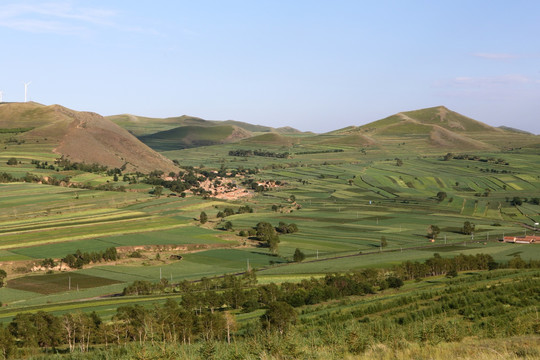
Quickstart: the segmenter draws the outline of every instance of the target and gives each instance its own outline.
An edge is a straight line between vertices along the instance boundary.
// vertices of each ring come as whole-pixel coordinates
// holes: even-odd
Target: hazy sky
[[[296,0],[148,1],[20,1],[0,0],[0,87],[4,101],[24,101],[24,82],[30,81],[29,99],[48,105],[57,103],[78,110],[94,111],[103,115],[126,113],[156,117],[176,116],[186,114],[217,120],[230,119],[278,127],[288,125],[304,130],[322,132],[373,121],[398,112],[440,105],[494,126],[507,125],[540,134],[540,1],[486,1],[478,0],[456,1],[339,1]]]

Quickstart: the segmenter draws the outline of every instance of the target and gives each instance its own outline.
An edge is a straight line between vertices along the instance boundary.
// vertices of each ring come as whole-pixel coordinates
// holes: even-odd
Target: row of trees
[[[470,160],[474,161],[487,162],[503,165],[509,165],[509,164],[505,159],[501,158],[497,158],[497,159],[493,157],[483,158],[477,155],[463,154],[459,154],[447,153],[443,158],[444,161],[448,161],[453,159],[460,160]]]
[[[487,254],[466,255],[461,254],[452,258],[443,258],[436,252],[433,257],[423,262],[417,262],[407,261],[395,266],[392,270],[395,276],[403,280],[422,279],[429,276],[444,275],[448,274],[449,272],[454,273],[461,271],[474,270],[492,270],[498,268],[499,264],[495,261],[491,255]]]
[[[119,257],[119,256],[115,247],[110,247],[103,251],[93,252],[82,252],[78,249],[75,253],[66,255],[62,260],[65,263],[70,267],[80,269],[85,265],[105,261],[116,261]],[[51,259],[45,259],[43,264],[48,265],[46,264],[53,265],[49,267],[54,267],[54,261]]]
[[[260,150],[252,150],[238,149],[236,150],[230,150],[228,154],[231,156],[245,157],[252,156],[273,157],[276,158],[287,158],[290,156],[290,152],[285,152],[281,153],[264,150],[258,149]]]
[[[217,218],[223,218],[236,214],[253,213],[253,211],[254,211],[252,207],[246,204],[247,205],[240,206],[235,212],[232,208],[226,207],[223,211],[219,211],[216,215]]]

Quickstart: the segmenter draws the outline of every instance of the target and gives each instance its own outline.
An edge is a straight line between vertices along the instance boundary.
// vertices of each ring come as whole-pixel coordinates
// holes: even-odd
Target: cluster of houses
[[[536,243],[534,242],[540,243],[540,236],[530,235],[526,235],[528,236],[504,236],[503,238],[503,242],[521,244],[531,244]]]

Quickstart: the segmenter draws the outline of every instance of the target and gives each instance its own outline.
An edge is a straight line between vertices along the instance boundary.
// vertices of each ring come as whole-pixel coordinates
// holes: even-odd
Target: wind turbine
[[[27,102],[27,91],[28,87],[31,83],[31,81],[27,83],[24,83],[25,91],[25,102]]]
[[[3,102],[3,91],[0,91],[0,103]]]

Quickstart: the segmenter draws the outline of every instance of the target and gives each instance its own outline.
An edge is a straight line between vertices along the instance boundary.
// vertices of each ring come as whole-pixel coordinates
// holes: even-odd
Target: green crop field
[[[33,292],[46,295],[51,294],[68,291],[72,289],[83,289],[99,287],[113,284],[119,282],[114,280],[93,276],[86,275],[79,273],[61,273],[57,274],[31,276],[23,277],[11,280],[8,285],[9,288],[19,290]]]

